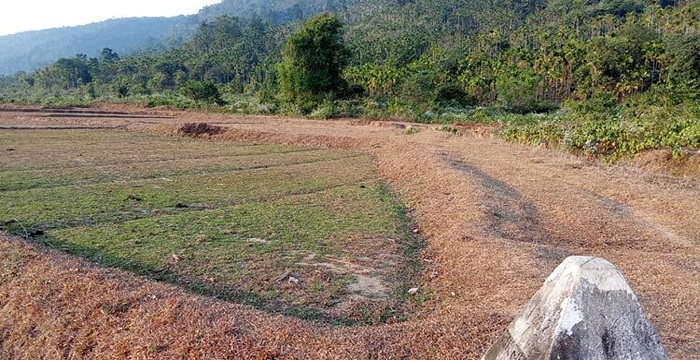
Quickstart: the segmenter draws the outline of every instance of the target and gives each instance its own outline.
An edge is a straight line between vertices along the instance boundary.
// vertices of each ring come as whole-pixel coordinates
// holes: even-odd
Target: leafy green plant
[[[185,85],[183,89],[184,94],[197,102],[202,102],[208,104],[215,104],[221,106],[226,105],[217,86],[213,81],[188,81]]]
[[[341,36],[343,25],[337,16],[325,13],[306,22],[301,30],[290,37],[282,51],[283,61],[277,65],[277,69],[280,82],[280,95],[285,102],[295,105],[303,113],[309,113],[323,97],[330,97],[334,98],[346,88],[345,80],[341,76],[343,68],[348,64],[349,53],[345,46]]]
[[[455,107],[464,107],[476,104],[476,99],[468,95],[464,89],[461,86],[454,84],[444,85],[437,88],[433,97],[433,104],[438,107],[442,108]]]
[[[409,126],[402,132],[406,135],[411,135],[416,134],[420,132],[420,128],[413,126]]]

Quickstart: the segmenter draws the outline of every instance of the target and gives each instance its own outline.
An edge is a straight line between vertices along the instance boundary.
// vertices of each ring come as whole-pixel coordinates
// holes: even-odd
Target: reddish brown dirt
[[[123,127],[133,130],[175,135],[184,123],[203,122],[229,129],[212,139],[274,143],[361,150],[375,157],[378,169],[410,209],[429,245],[422,256],[427,264],[421,294],[429,294],[425,307],[404,323],[356,328],[332,328],[197,296],[165,284],[154,283],[118,270],[100,268],[77,259],[6,237],[0,247],[0,297],[0,353],[2,357],[93,358],[435,358],[478,358],[543,282],[547,275],[569,254],[603,256],[621,268],[633,286],[673,359],[700,358],[700,183],[695,179],[660,175],[633,168],[600,165],[562,154],[510,144],[470,131],[460,137],[425,127],[417,134],[407,135],[400,129],[350,121],[314,121],[267,117],[241,117],[193,113],[166,113],[173,118],[101,118],[37,116],[31,113],[0,113],[0,127]]]
[[[638,167],[646,170],[672,174],[678,176],[684,176],[700,178],[700,150],[688,151],[674,155],[671,149],[665,149],[663,150],[653,150],[642,153],[632,159],[631,164]]]

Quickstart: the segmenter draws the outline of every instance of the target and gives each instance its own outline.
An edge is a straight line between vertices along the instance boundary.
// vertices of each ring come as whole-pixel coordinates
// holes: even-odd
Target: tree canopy
[[[341,76],[343,68],[348,64],[350,54],[346,47],[342,38],[342,30],[343,26],[339,18],[328,13],[324,13],[306,22],[300,31],[292,34],[282,51],[282,61],[278,66],[281,96],[284,101],[297,105],[309,110],[323,97],[336,98],[346,86],[346,82]]]
[[[693,1],[617,0],[513,0],[496,2],[485,0],[316,0],[305,2],[294,0],[228,0],[201,11],[204,18],[193,35],[174,48],[123,55],[107,47],[94,58],[87,56],[65,57],[36,72],[17,74],[12,90],[16,93],[20,88],[38,98],[61,90],[106,97],[146,96],[172,99],[187,92],[194,82],[207,82],[217,87],[223,98],[245,94],[270,105],[261,108],[283,110],[290,104],[307,112],[322,103],[351,94],[363,95],[371,111],[398,112],[401,116],[416,117],[430,110],[449,107],[496,106],[518,113],[540,112],[559,107],[566,102],[613,98],[619,102],[651,91],[677,100],[697,96],[700,75],[699,44],[700,3]],[[215,16],[225,9],[239,12],[247,17]],[[304,22],[292,20],[325,10],[332,10]]]

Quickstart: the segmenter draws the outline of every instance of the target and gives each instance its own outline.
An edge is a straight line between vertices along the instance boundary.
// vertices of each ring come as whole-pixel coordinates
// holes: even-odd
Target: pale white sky
[[[32,30],[36,30],[66,26],[82,25],[112,18],[153,16],[173,16],[197,13],[204,6],[222,2],[220,0],[2,0],[0,7],[0,35],[3,35]]]

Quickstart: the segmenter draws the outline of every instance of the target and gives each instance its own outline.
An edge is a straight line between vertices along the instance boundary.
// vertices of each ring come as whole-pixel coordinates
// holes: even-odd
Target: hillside
[[[205,7],[196,15],[181,16],[169,18],[161,17],[130,18],[116,19],[80,26],[58,28],[0,36],[0,75],[11,75],[19,71],[32,71],[46,66],[60,57],[71,57],[77,54],[85,54],[89,57],[98,56],[103,48],[110,48],[120,54],[128,54],[138,50],[150,48],[171,48],[180,44],[192,35],[201,21],[211,20],[223,15],[229,15],[245,18],[259,17],[266,21],[277,24],[299,21],[324,11],[334,11],[343,9],[357,0],[317,0],[311,1],[289,0],[257,0],[253,1],[233,0],[226,0],[221,3]]]
[[[85,54],[89,56],[97,56],[103,48],[108,47],[120,53],[128,53],[149,46],[161,46],[165,36],[173,31],[175,27],[185,25],[193,21],[196,25],[196,20],[191,17],[180,16],[171,18],[138,18],[116,19],[81,26],[60,28],[19,33],[0,37],[0,74],[12,74],[18,71],[30,71],[47,65],[59,58],[73,56],[77,54]]]
[[[198,15],[201,20],[210,20],[222,15],[230,15],[245,18],[259,17],[274,24],[282,24],[302,20],[313,16],[324,11],[333,12],[338,12],[355,11],[351,7],[363,0],[310,0],[306,1],[300,0],[225,0],[218,4],[208,6],[202,9]],[[375,1],[379,4],[386,3],[386,1]]]
[[[411,121],[441,123],[481,122],[501,124],[498,134],[509,140],[563,149],[583,155],[619,160],[655,150],[669,151],[685,174],[684,160],[700,147],[700,14],[700,1],[612,0],[569,1],[551,0],[494,2],[485,0],[341,1],[228,1],[204,8],[192,21],[181,24],[171,32],[160,51],[114,57],[109,52],[98,58],[83,56],[63,58],[36,72],[0,79],[0,102],[86,106],[97,100],[183,108],[216,106],[232,112],[292,114],[317,118],[344,117],[398,118]],[[294,21],[324,10],[337,10],[335,15],[316,16],[306,21]],[[337,45],[306,46],[325,38]],[[307,60],[291,59],[290,55],[303,53]],[[307,69],[319,72],[300,80]],[[331,62],[339,66],[325,73]],[[216,16],[228,12],[241,16]],[[340,50],[330,55],[328,49]]]

